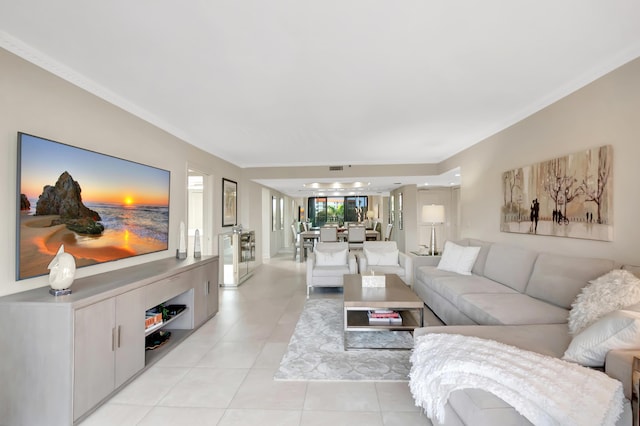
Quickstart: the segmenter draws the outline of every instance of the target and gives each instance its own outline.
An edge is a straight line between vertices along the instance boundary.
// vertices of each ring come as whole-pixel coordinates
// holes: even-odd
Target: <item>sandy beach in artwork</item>
[[[78,267],[90,265],[98,263],[167,249],[166,243],[150,238],[142,238],[131,232],[125,231],[105,230],[102,235],[82,235],[70,230],[64,225],[51,225],[52,221],[60,217],[55,215],[39,216],[22,215],[20,219],[20,277],[27,277],[46,274],[50,271],[46,267],[57,252],[60,245],[64,244],[65,252],[72,254]]]

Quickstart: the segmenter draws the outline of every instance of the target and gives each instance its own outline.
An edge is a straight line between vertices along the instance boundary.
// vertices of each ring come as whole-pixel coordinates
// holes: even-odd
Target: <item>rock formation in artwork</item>
[[[25,194],[20,194],[20,210],[22,211],[26,211],[30,210],[31,206],[30,202]]]
[[[46,185],[36,204],[36,215],[60,215],[59,223],[65,223],[69,229],[79,233],[90,234],[101,234],[105,227],[100,223],[101,219],[100,215],[83,204],[81,196],[81,187],[66,170],[60,176],[55,186]]]

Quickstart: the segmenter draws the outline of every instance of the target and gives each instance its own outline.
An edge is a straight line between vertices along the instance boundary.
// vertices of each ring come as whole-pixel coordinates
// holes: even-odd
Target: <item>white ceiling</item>
[[[166,0],[107,1],[65,0],[0,0],[0,46],[20,55],[193,144],[241,167],[324,165],[341,164],[415,164],[439,162],[514,123],[615,68],[640,55],[640,2],[636,0],[539,0],[531,3],[508,0],[321,0],[200,0],[178,2]]]

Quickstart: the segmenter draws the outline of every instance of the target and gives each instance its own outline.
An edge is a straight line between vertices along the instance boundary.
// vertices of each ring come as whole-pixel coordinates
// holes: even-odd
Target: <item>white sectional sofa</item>
[[[459,242],[460,245],[469,245],[482,247],[469,276],[438,269],[436,265],[419,267],[414,272],[414,290],[446,325],[470,325],[474,324],[491,325],[540,324],[566,323],[571,303],[587,282],[600,276],[614,268],[614,262],[610,260],[553,255],[508,245],[467,239]]]
[[[572,303],[588,282],[602,276],[617,266],[609,259],[575,257],[541,253],[519,247],[470,239],[466,239],[456,243],[463,246],[481,247],[470,275],[464,275],[439,269],[435,266],[415,266],[413,289],[445,325],[429,326],[415,330],[415,339],[429,333],[443,333],[473,336],[494,340],[527,350],[562,359],[572,340],[567,322]],[[501,399],[488,392],[477,389],[456,390],[449,396],[445,425],[530,425],[529,421]],[[631,398],[631,376],[633,356],[640,356],[640,349],[608,351],[603,369],[608,375],[621,381],[626,399]],[[627,404],[624,415],[617,425],[631,425],[631,415]]]

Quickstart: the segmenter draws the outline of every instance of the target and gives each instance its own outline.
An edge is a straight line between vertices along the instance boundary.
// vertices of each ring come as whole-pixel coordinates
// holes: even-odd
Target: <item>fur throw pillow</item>
[[[634,304],[640,303],[640,279],[630,272],[622,269],[615,269],[596,279],[589,281],[588,285],[583,288],[572,304],[568,320],[569,330],[572,335],[576,335],[603,316],[613,311],[621,309]]]

